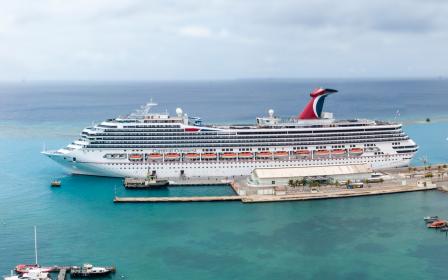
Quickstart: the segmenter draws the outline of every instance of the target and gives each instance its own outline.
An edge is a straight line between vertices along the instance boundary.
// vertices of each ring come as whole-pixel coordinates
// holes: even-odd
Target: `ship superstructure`
[[[273,110],[269,110],[268,116],[257,118],[255,125],[203,125],[199,118],[191,118],[178,107],[175,116],[171,116],[167,113],[153,113],[151,109],[158,104],[151,102],[128,116],[107,120],[83,130],[80,138],[64,148],[54,151],[42,152],[64,166],[71,172],[77,174],[119,177],[145,177],[148,172],[159,177],[201,177],[249,175],[254,168],[268,168],[368,163],[375,169],[407,166],[419,147],[403,132],[401,124],[382,121],[360,119],[352,120],[336,120],[331,113],[322,112],[325,97],[337,91],[329,89],[316,89],[310,94],[312,98],[300,115],[286,120],[276,117]]]

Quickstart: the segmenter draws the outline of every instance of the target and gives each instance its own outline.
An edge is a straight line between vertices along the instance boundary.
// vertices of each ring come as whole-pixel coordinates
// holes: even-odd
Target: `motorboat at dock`
[[[91,264],[85,264],[81,267],[72,267],[70,271],[71,277],[74,278],[97,277],[104,276],[115,272],[115,267],[98,267],[94,266]]]

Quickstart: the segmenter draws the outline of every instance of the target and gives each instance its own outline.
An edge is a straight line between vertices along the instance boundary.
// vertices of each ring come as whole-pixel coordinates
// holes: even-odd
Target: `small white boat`
[[[51,279],[48,272],[44,272],[44,269],[39,268],[36,268],[28,270],[28,272],[24,273],[21,276],[17,275],[13,275],[11,272],[11,276],[8,276],[4,277],[4,280],[18,280],[22,279],[33,280],[51,280]]]
[[[51,280],[50,276],[49,278],[49,273],[47,272],[42,271],[42,269],[36,268],[38,269],[33,269],[22,275],[21,277],[25,279],[36,280]]]

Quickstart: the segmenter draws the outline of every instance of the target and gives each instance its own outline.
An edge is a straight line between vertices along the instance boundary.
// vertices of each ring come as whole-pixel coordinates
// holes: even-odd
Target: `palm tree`
[[[302,187],[302,191],[305,191],[305,187],[308,183],[308,181],[306,177],[302,177],[301,181]]]
[[[295,179],[297,180],[294,180],[294,185],[295,187],[299,187],[300,185],[300,184],[299,180]]]
[[[307,185],[308,181],[307,181],[306,177],[304,177],[300,180],[302,181],[300,182],[302,186],[303,186]]]
[[[294,188],[295,187],[295,183],[293,179],[289,179],[288,184],[288,186]]]
[[[443,177],[443,170],[441,165],[438,165],[437,168],[438,173],[438,177],[439,179],[442,175]]]

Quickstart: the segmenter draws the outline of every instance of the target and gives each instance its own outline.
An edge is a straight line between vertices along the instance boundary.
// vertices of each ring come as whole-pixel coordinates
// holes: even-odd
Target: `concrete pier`
[[[171,202],[191,202],[240,201],[244,203],[267,202],[296,201],[339,198],[388,194],[421,191],[425,191],[438,189],[442,191],[448,191],[448,174],[445,165],[441,165],[434,168],[398,168],[385,171],[381,171],[381,181],[371,181],[365,180],[361,183],[348,184],[328,184],[311,186],[310,184],[303,185],[297,184],[295,186],[278,184],[254,186],[248,184],[246,176],[238,176],[231,178],[219,178],[215,177],[201,178],[179,178],[170,180],[171,185],[187,186],[222,185],[229,185],[237,195],[233,196],[202,196],[180,197],[114,197],[114,203],[148,203]]]
[[[60,280],[64,280],[66,279],[67,269],[66,267],[62,267],[64,268],[60,268],[58,275],[58,278],[56,279]]]
[[[301,193],[300,194],[282,195],[256,195],[244,196],[241,201],[245,203],[260,202],[269,202],[292,201],[317,200],[322,199],[327,199],[342,198],[362,196],[382,195],[389,194],[411,192],[422,191],[435,190],[438,188],[434,186],[430,187],[422,187],[401,186],[397,187],[376,189],[367,189],[345,190],[334,192]]]
[[[434,190],[438,188],[435,186],[428,187],[410,186],[398,186],[394,187],[382,188],[362,189],[344,190],[330,192],[323,192],[311,193],[307,192],[294,194],[276,195],[266,195],[222,196],[211,196],[189,197],[114,197],[114,203],[149,203],[172,202],[196,202],[239,201],[244,203],[267,202],[296,201],[310,200],[329,199],[351,197],[363,196],[380,195],[398,193]]]
[[[240,196],[198,196],[194,197],[114,197],[114,203],[150,203],[171,202],[206,202],[229,201],[241,201],[242,197]]]
[[[175,186],[185,187],[190,186],[223,186],[230,185],[230,182],[226,182],[204,181],[189,182],[189,181],[184,182],[180,181],[177,181],[175,182],[170,182],[170,185],[168,185],[172,187]]]

